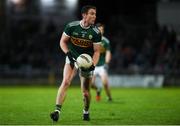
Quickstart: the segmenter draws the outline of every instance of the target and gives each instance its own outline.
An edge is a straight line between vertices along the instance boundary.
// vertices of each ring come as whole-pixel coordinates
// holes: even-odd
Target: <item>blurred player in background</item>
[[[108,68],[111,58],[110,42],[107,38],[103,36],[104,32],[104,25],[100,23],[99,23],[96,25],[100,31],[102,35],[100,51],[100,57],[97,65],[96,66],[95,71],[94,69],[94,74],[92,84],[92,88],[94,88],[95,89],[97,94],[96,95],[96,101],[100,101],[101,97],[100,96],[101,90],[101,86],[100,86],[97,84],[95,82],[96,77],[99,76],[104,86],[105,91],[108,98],[108,101],[112,101],[108,79]]]
[[[67,24],[61,37],[60,44],[60,46],[62,50],[66,55],[66,59],[64,68],[63,79],[61,84],[57,93],[55,110],[50,114],[51,119],[54,121],[58,121],[58,120],[60,116],[62,106],[65,99],[67,90],[70,85],[75,73],[76,73],[77,67],[75,61],[80,54],[85,53],[89,54],[93,59],[93,65],[89,68],[87,69],[79,68],[79,73],[81,85],[81,87],[83,95],[84,104],[83,113],[83,120],[87,120],[86,121],[90,120],[89,113],[90,101],[91,97],[90,92],[90,85],[92,81],[92,77],[95,66],[97,64],[100,54],[100,48],[101,34],[99,30],[94,25],[96,17],[96,7],[89,5],[82,7],[81,13],[82,15],[82,20],[80,21],[75,21],[68,24]]]

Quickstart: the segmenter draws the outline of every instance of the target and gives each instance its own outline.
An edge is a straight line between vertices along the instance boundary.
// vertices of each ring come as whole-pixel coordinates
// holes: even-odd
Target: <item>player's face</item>
[[[89,11],[85,14],[84,19],[85,17],[86,22],[89,22],[87,23],[91,25],[95,23],[96,17],[96,10],[94,9],[89,9]]]
[[[100,30],[101,34],[104,34],[104,27],[101,26],[97,28]]]

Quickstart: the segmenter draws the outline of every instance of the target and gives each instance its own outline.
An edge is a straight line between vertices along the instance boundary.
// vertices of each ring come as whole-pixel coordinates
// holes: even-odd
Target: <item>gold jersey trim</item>
[[[87,47],[85,48],[90,47],[93,45],[92,41],[86,39],[76,38],[71,36],[71,37],[70,41],[75,45],[81,47]]]

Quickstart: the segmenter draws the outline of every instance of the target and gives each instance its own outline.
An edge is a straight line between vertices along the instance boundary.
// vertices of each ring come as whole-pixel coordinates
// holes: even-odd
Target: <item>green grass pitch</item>
[[[82,120],[82,107],[83,109],[82,96],[80,87],[70,87],[65,102],[63,106],[60,120],[54,124],[62,125],[60,124],[67,125],[118,125],[122,124],[125,125],[131,124],[146,125],[154,125],[158,124],[159,125],[180,124],[180,88],[169,88],[153,89],[131,88],[112,88],[112,95],[114,101],[110,103],[106,101],[105,91],[102,92],[102,99],[99,103],[95,101],[95,91],[91,89],[92,97],[90,112],[91,120],[88,122]],[[49,117],[49,113],[54,110],[55,99],[57,91],[57,87],[18,87],[15,86],[11,87],[0,87],[0,125],[4,125],[8,124],[15,125],[42,125],[49,125],[53,124]]]

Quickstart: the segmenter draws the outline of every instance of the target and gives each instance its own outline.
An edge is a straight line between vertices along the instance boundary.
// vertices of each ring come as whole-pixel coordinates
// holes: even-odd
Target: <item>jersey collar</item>
[[[80,26],[84,29],[89,29],[91,27],[89,26],[87,27],[83,26],[82,19],[80,22]]]

